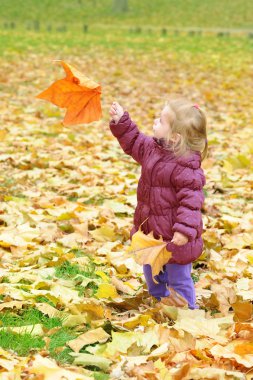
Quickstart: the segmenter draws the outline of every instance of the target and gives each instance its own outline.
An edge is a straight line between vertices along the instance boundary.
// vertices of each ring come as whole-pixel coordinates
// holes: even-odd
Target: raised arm
[[[178,206],[176,219],[172,229],[173,232],[179,232],[188,237],[189,241],[196,239],[201,223],[202,216],[201,213],[201,208],[204,202],[204,196],[203,187],[206,182],[204,173],[201,167],[197,168],[194,168],[177,165],[172,174],[172,183],[176,191],[176,196],[179,206]]]
[[[132,156],[134,160],[141,164],[145,153],[153,143],[152,137],[147,136],[141,132],[139,130],[137,126],[131,119],[128,112],[126,110],[117,122],[113,118],[110,122],[110,128],[112,133],[118,140],[120,145],[126,154]]]

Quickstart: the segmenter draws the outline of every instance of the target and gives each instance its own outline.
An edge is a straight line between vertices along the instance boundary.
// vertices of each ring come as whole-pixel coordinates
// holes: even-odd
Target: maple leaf
[[[148,264],[151,266],[152,276],[154,283],[159,283],[153,277],[159,274],[165,264],[167,264],[172,255],[172,253],[166,249],[167,242],[163,241],[162,237],[159,239],[155,239],[153,235],[153,231],[146,235],[139,229],[132,237],[131,245],[127,249],[128,254],[130,253],[134,253],[134,258],[137,263],[141,265]]]
[[[62,108],[68,108],[63,122],[65,126],[84,123],[89,123],[100,119],[102,114],[100,100],[101,86],[77,70],[77,69],[61,60],[55,60],[56,62],[60,62],[64,69],[66,74],[65,78],[56,81],[46,90],[36,96],[38,98],[45,99]]]

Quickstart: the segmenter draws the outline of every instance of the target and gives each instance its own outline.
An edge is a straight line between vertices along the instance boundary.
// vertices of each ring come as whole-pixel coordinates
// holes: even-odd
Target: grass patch
[[[69,347],[67,347],[63,348],[59,347],[59,351],[57,348],[54,352],[53,349],[50,353],[50,356],[54,359],[59,363],[64,364],[72,364],[74,360],[74,357],[68,354],[74,351]]]
[[[107,380],[111,377],[109,376],[111,375],[103,373],[99,372],[94,372],[93,375],[95,380]]]
[[[87,251],[83,250],[84,249],[72,248],[74,249],[70,249],[72,250],[70,251],[74,253],[76,257],[82,257],[87,255]]]
[[[199,280],[199,276],[193,273],[192,272],[191,276],[194,283],[198,282]]]
[[[68,347],[63,347],[67,341],[75,338],[79,334],[71,330],[71,328],[62,327],[62,320],[59,318],[50,318],[46,316],[38,310],[31,307],[30,309],[22,310],[20,316],[14,313],[9,311],[0,314],[1,325],[5,327],[9,326],[16,327],[40,323],[49,330],[53,328],[60,327],[54,334],[50,335],[49,351],[51,357],[62,363],[73,363],[74,358],[68,354],[73,351]],[[28,333],[20,334],[10,331],[0,331],[0,346],[6,349],[13,350],[19,355],[23,356],[28,354],[31,349],[36,350],[44,348],[45,342],[42,337],[32,335]]]
[[[38,296],[35,298],[36,302],[47,303],[52,306],[55,307],[55,304],[50,300],[46,297],[44,296]]]
[[[100,277],[94,273],[96,269],[96,265],[90,260],[90,266],[87,265],[85,270],[81,269],[77,264],[72,264],[68,261],[66,261],[60,266],[56,268],[55,275],[56,277],[60,277],[66,279],[71,279],[75,278],[76,282],[75,288],[78,292],[79,297],[80,296],[86,296],[87,294],[86,293],[88,289],[88,295],[92,297],[96,292],[98,288],[98,286],[93,282],[89,282],[85,287],[80,284],[83,280],[83,277],[94,279],[99,279]]]
[[[30,333],[20,334],[9,331],[0,331],[0,346],[5,349],[15,351],[18,355],[23,356],[28,355],[30,350],[34,350],[36,351],[44,348],[46,344],[42,337],[29,334]],[[67,342],[75,338],[78,334],[72,331],[68,328],[60,328],[59,330],[50,336],[49,350],[50,356],[56,360],[61,363],[67,363],[71,364],[74,359],[69,353],[73,352],[70,347],[64,347]]]
[[[56,277],[59,277],[67,279],[72,278],[79,274],[90,278],[98,278],[100,277],[93,273],[96,269],[96,265],[90,259],[90,265],[87,265],[85,270],[81,269],[78,264],[73,264],[68,261],[66,261],[58,267],[56,267],[55,274]]]
[[[61,362],[68,363],[72,363],[74,359],[73,357],[69,355],[69,352],[73,352],[70,347],[64,347],[66,343],[67,342],[71,340],[76,338],[79,334],[79,333],[72,332],[70,328],[65,328],[63,327],[56,332],[50,336],[50,342],[49,346],[50,356],[57,360]]]
[[[235,0],[231,1],[223,0],[207,0],[203,1],[195,0],[166,0],[146,1],[130,0],[126,9],[120,6],[120,1],[104,0],[95,1],[89,0],[61,0],[60,4],[57,0],[26,0],[24,3],[19,0],[1,0],[0,11],[0,19],[4,24],[8,21],[12,21],[16,23],[23,23],[28,26],[41,28],[43,23],[48,24],[53,28],[65,25],[89,23],[90,24],[98,23],[115,24],[118,26],[125,25],[134,25],[138,26],[142,24],[180,27],[185,26],[222,27],[252,27],[253,21],[253,4],[251,0]]]
[[[40,337],[38,336],[34,336],[28,333],[24,334],[18,334],[14,332],[8,331],[1,331],[0,334],[0,347],[4,349],[10,349],[16,352],[19,356],[24,356],[28,355],[29,351],[32,349],[40,349],[44,348],[45,344],[44,340]]]
[[[8,277],[7,276],[3,276],[1,280],[1,283],[10,283],[10,281]]]
[[[94,54],[94,50],[100,49],[105,50],[112,54],[125,54],[129,49],[139,53],[147,52],[151,52],[155,49],[166,52],[170,52],[178,55],[178,59],[181,59],[181,52],[200,54],[205,61],[211,63],[214,59],[216,64],[220,55],[225,56],[227,61],[231,58],[226,55],[240,54],[236,59],[243,60],[242,53],[252,55],[253,45],[253,39],[246,36],[224,36],[219,38],[215,35],[195,35],[191,36],[186,33],[175,35],[171,33],[163,37],[159,32],[137,34],[124,30],[109,28],[106,29],[95,27],[87,35],[79,31],[70,31],[63,33],[56,32],[54,33],[42,32],[38,33],[31,31],[0,31],[0,55],[11,61],[17,59],[11,55],[18,53],[22,56],[30,52],[34,53],[47,54],[49,52],[54,55],[63,57],[68,54]]]
[[[27,309],[21,310],[20,309],[19,314],[17,314],[13,312],[7,311],[3,313],[0,313],[0,321],[2,326],[13,326],[18,327],[27,325],[42,324],[45,328],[50,329],[58,326],[62,326],[62,322],[60,318],[56,317],[50,318],[45,315],[40,311],[35,308],[29,308]]]

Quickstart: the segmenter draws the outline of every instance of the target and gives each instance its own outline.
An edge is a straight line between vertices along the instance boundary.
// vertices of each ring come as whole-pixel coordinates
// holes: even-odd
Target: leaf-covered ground
[[[226,54],[214,49],[207,54],[152,47],[146,51],[121,49],[107,50],[104,46],[90,47],[86,50],[64,51],[60,56],[49,52],[45,54],[33,51],[1,58],[0,72],[1,92],[0,104],[1,118],[0,141],[0,256],[0,322],[0,379],[28,379],[108,379],[250,379],[253,375],[253,343],[252,302],[253,286],[252,189],[253,185],[252,166],[253,143],[252,134],[253,109],[252,58],[250,54]],[[203,211],[204,231],[204,250],[200,259],[194,263],[193,278],[195,282],[199,310],[180,309],[171,307],[156,308],[156,300],[148,294],[141,267],[131,258],[126,259],[125,250],[129,242],[129,236],[136,199],[136,188],[141,168],[129,157],[123,153],[109,129],[109,106],[115,99],[129,111],[141,130],[151,135],[153,118],[158,115],[168,94],[183,95],[197,102],[207,112],[208,124],[209,156],[202,164],[207,180]],[[62,69],[50,61],[56,58],[62,58],[102,84],[103,119],[95,123],[67,128],[62,126],[64,111],[50,104],[34,98],[55,80],[63,77]]]

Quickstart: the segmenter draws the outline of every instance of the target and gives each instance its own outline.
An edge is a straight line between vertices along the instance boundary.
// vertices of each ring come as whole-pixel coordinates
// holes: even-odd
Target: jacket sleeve
[[[202,218],[201,209],[205,198],[203,188],[206,182],[205,176],[202,168],[200,167],[196,169],[179,165],[177,165],[172,174],[171,182],[176,192],[176,196],[178,203],[178,208],[175,222],[172,228],[172,232],[179,232],[187,236],[189,241],[196,240],[198,230],[200,227]]]
[[[120,145],[125,153],[133,157],[134,160],[141,164],[146,150],[150,147],[153,142],[153,138],[146,135],[140,132],[137,126],[131,119],[128,112],[126,110],[123,115],[117,124],[116,124],[114,120],[110,120],[110,128],[112,133],[118,140]]]

